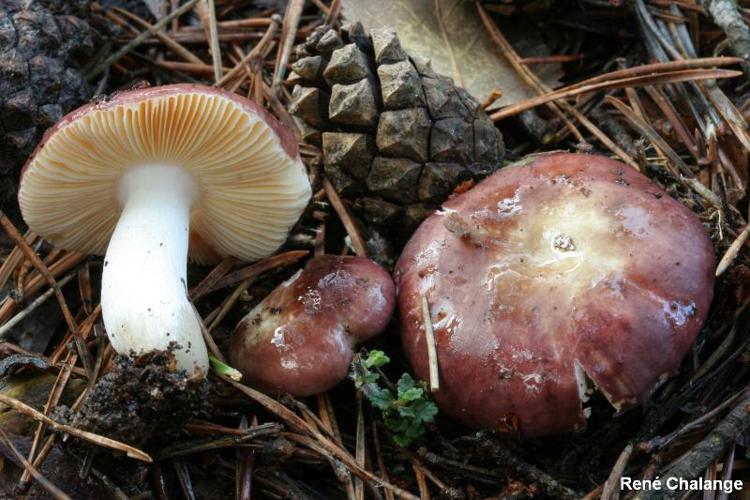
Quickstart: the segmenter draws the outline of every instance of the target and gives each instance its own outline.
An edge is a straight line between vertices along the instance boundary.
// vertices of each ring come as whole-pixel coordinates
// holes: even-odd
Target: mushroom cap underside
[[[238,95],[218,89],[199,85],[179,84],[121,92],[104,101],[93,102],[69,114],[49,130],[23,169],[18,201],[25,220],[33,230],[61,248],[96,254],[104,254],[122,208],[117,192],[118,182],[129,169],[144,165],[166,165],[182,167],[194,178],[199,193],[191,211],[190,258],[199,263],[207,263],[229,255],[245,260],[254,260],[272,253],[283,243],[309,201],[310,187],[293,135],[281,127],[274,118],[254,103]]]

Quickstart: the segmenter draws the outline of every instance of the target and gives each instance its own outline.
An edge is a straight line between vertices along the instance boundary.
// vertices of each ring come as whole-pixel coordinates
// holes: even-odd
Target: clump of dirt
[[[189,375],[183,370],[174,370],[174,357],[168,352],[153,352],[134,359],[117,355],[113,360],[113,369],[99,380],[87,396],[79,412],[75,415],[69,408],[61,407],[56,410],[58,418],[78,428],[99,434],[139,447],[164,443],[184,434],[183,425],[192,419],[210,417],[209,395],[213,392],[210,382],[206,379]]]

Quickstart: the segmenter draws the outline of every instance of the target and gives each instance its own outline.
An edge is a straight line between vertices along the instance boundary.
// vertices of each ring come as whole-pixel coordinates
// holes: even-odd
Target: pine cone
[[[325,26],[317,28],[297,50],[298,57],[289,78],[296,83],[289,111],[299,119],[305,140],[322,148],[324,169],[327,177],[344,197],[353,201],[356,212],[369,223],[381,228],[398,228],[402,234],[413,230],[417,224],[442,203],[459,183],[470,179],[479,180],[499,168],[504,152],[502,136],[474,98],[448,78],[435,73],[426,59],[404,52],[394,31],[389,29],[374,30],[369,35],[359,23],[352,23],[337,31]]]
[[[3,0],[0,4],[0,135],[3,139],[0,143],[0,207],[15,212],[15,196],[20,169],[46,129],[57,122],[62,116],[91,97],[91,89],[82,74],[82,68],[90,63],[100,44],[98,32],[89,24],[90,2],[82,0]]]

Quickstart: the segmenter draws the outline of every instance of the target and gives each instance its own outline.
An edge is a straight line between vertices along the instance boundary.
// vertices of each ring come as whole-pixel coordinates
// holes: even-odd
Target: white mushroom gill
[[[208,370],[208,358],[198,319],[187,297],[186,273],[189,237],[190,209],[197,196],[196,184],[188,172],[179,167],[163,165],[134,167],[124,175],[118,186],[118,197],[123,209],[109,243],[104,262],[101,298],[103,318],[110,341],[117,352],[139,354],[153,350],[166,351],[174,341],[174,353],[178,367],[191,373],[197,369],[205,374]]]

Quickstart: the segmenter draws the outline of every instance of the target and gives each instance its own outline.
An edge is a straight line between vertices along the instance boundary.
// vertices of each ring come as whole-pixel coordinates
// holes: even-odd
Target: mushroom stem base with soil
[[[198,194],[198,188],[191,175],[179,167],[166,165],[149,165],[131,168],[118,183],[117,195],[123,209],[106,252],[102,281],[102,311],[104,323],[113,348],[122,355],[139,354],[153,350],[166,351],[173,342],[177,367],[191,373],[197,369],[207,374],[209,362],[198,319],[187,297],[186,279],[191,207]]]

